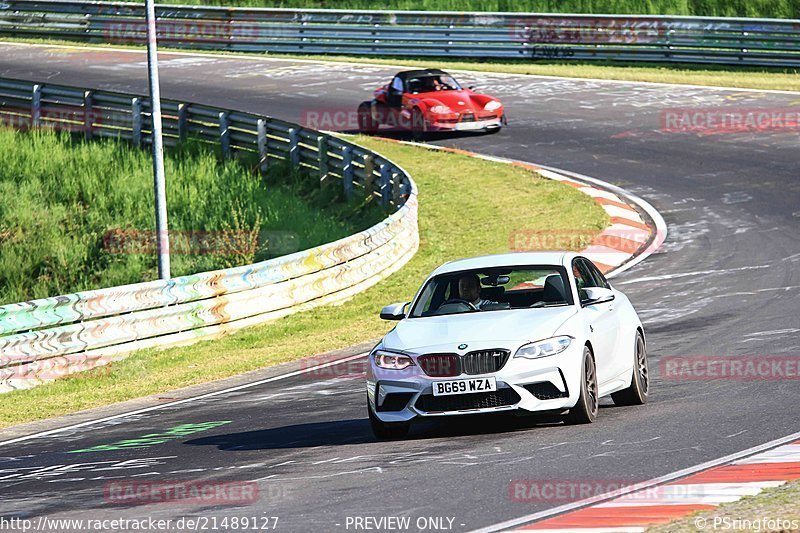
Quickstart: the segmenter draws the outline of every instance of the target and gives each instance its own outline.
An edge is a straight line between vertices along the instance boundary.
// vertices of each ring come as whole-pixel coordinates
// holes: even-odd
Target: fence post
[[[401,197],[402,191],[401,189],[402,185],[402,175],[398,172],[392,172],[391,176],[392,178],[392,198],[396,209],[400,204]]]
[[[353,184],[354,168],[352,162],[352,147],[346,146],[343,152],[343,166],[342,170],[343,186],[343,192],[346,200],[351,200],[353,193]]]
[[[84,92],[83,113],[84,111],[84,135],[87,140],[92,138],[93,128],[93,105],[92,101],[93,91],[88,90]]]
[[[328,172],[328,144],[327,139],[324,135],[320,135],[317,139],[318,160],[319,178],[320,182],[322,182],[326,179]]]
[[[293,168],[297,169],[300,163],[300,159],[299,132],[297,128],[289,128],[289,158]]]
[[[187,127],[188,109],[189,105],[184,103],[178,103],[178,113],[177,120],[178,134],[180,142],[184,142],[187,137]]]
[[[364,157],[364,186],[368,197],[372,196],[374,189],[373,190],[374,176],[374,160],[372,155],[366,154]]]
[[[41,113],[41,100],[42,84],[34,84],[32,90],[31,113],[31,121],[32,127],[37,127],[40,125]]]
[[[261,172],[264,173],[268,170],[269,162],[268,152],[267,121],[263,118],[259,118],[257,121],[257,137],[258,151],[260,156],[259,167]]]
[[[142,117],[141,110],[142,106],[140,98],[134,97],[131,101],[131,107],[132,127],[131,140],[134,145],[140,146],[142,142]]]
[[[381,203],[384,209],[388,209],[391,199],[391,186],[390,182],[391,172],[388,162],[380,165],[380,187]]]
[[[219,126],[220,144],[223,159],[230,156],[230,137],[229,122],[228,118],[229,114],[228,112],[221,112],[218,114]]]

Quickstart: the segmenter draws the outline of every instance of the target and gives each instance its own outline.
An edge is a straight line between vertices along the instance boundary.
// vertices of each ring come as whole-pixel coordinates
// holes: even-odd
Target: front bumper
[[[583,347],[574,341],[570,348],[559,354],[534,360],[510,357],[503,367],[496,373],[438,378],[427,376],[417,365],[401,371],[378,368],[370,355],[367,373],[367,393],[370,406],[377,417],[384,422],[401,422],[415,418],[515,411],[537,412],[567,410],[577,403],[580,387]],[[497,384],[497,391],[492,393],[474,393],[434,397],[432,389],[434,382],[494,376]]]
[[[427,126],[428,131],[436,132],[437,131],[477,131],[501,128],[503,124],[503,118],[501,116],[491,119],[482,119],[471,121],[436,121],[430,122]]]

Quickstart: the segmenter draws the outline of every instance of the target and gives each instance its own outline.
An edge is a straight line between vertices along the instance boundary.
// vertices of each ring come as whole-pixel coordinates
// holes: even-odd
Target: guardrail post
[[[328,172],[328,146],[327,139],[324,135],[320,135],[317,139],[318,160],[319,178],[320,182],[322,182],[326,179]]]
[[[88,90],[84,92],[83,114],[84,112],[84,135],[87,140],[92,138],[93,128],[93,105],[92,101],[93,91]]]
[[[297,128],[289,128],[289,158],[291,163],[294,168],[298,167],[300,163],[300,159],[299,132]]]
[[[392,198],[395,206],[399,206],[401,198],[402,190],[402,177],[400,173],[396,172],[392,172],[391,176],[392,180]]]
[[[366,190],[367,196],[369,197],[373,194],[374,172],[374,160],[372,155],[366,154],[364,157],[364,186]]]
[[[220,142],[222,157],[226,158],[230,156],[230,140],[229,119],[228,121],[229,113],[227,112],[220,112],[218,116],[219,118],[219,126]]]
[[[31,121],[32,127],[37,127],[40,125],[41,115],[41,100],[42,84],[34,84],[32,88],[31,115]]]
[[[141,99],[135,96],[131,101],[131,111],[132,125],[131,142],[137,146],[141,146],[142,142],[142,106]]]
[[[261,172],[264,173],[268,170],[269,162],[267,127],[267,120],[263,118],[259,118],[257,121],[257,139],[258,149],[260,157],[259,166]]]
[[[385,209],[389,207],[391,196],[391,186],[390,181],[391,175],[391,171],[388,163],[380,164],[380,192],[382,205]]]
[[[188,112],[189,104],[179,103],[177,113],[177,120],[178,134],[180,142],[184,142],[186,140],[188,132],[187,126]]]
[[[346,200],[351,200],[353,193],[353,186],[354,168],[352,162],[352,147],[348,146],[344,148],[343,155],[342,171],[343,185],[343,192]]]

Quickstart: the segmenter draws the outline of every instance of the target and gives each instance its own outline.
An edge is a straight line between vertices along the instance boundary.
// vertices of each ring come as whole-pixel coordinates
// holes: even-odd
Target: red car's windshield
[[[461,90],[462,88],[454,78],[448,75],[428,75],[426,76],[414,77],[407,79],[407,91],[413,93],[418,93],[439,91],[448,90]]]

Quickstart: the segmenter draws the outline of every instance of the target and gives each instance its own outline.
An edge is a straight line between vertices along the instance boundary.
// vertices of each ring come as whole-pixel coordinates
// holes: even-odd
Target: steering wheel
[[[459,304],[465,306],[468,310],[473,311],[478,311],[478,308],[471,302],[463,299],[456,298],[445,301],[440,307],[447,305],[454,304]]]

